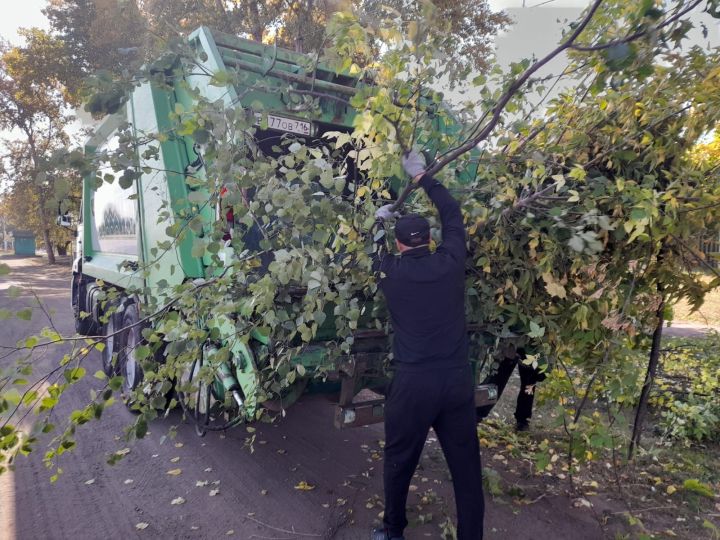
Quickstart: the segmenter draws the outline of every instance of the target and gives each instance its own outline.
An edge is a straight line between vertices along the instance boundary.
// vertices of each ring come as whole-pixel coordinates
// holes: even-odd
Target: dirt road
[[[274,425],[258,425],[253,453],[243,446],[248,433],[244,428],[199,438],[176,410],[166,419],[154,422],[146,439],[132,443],[123,441],[123,431],[134,419],[120,402],[112,406],[100,421],[80,426],[77,449],[61,457],[62,476],[52,485],[43,462],[43,446],[29,456],[16,459],[14,472],[0,476],[0,538],[25,539],[233,538],[248,539],[366,539],[381,510],[382,468],[380,442],[383,437],[382,425],[338,432],[332,425],[332,404],[323,397],[312,397],[291,408],[286,418]],[[575,508],[567,497],[542,495],[532,504],[520,506],[487,498],[486,539],[593,539],[605,537],[592,510]],[[48,267],[42,259],[0,258],[0,262],[13,266],[12,275],[0,279],[0,307],[14,310],[34,304],[34,290],[59,331],[68,336],[73,331],[68,292],[68,267]],[[432,432],[409,497],[411,527],[407,530],[406,539],[441,538],[443,521],[454,512],[451,481]],[[0,346],[13,346],[17,340],[48,325],[48,318],[35,302],[31,322],[12,319],[0,325]],[[90,391],[101,383],[89,376],[69,392],[54,414],[54,423],[61,425],[64,417],[87,402]],[[56,364],[62,353],[56,350],[35,356],[36,374]],[[129,454],[116,466],[105,465],[109,454],[128,447]],[[101,367],[98,353],[88,357],[86,368],[92,374]],[[6,294],[10,284],[27,288],[20,297],[13,299]],[[295,489],[302,482],[314,487],[310,491]],[[177,436],[171,439],[166,434],[177,425]],[[492,454],[485,451],[484,460],[490,463]],[[176,468],[182,471],[175,476],[167,473]]]

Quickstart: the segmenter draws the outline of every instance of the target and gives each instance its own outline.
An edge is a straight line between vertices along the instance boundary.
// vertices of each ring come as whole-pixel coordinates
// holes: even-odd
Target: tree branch
[[[634,41],[648,34],[652,30],[658,31],[674,22],[679,18],[695,8],[703,1],[701,0],[696,0],[684,9],[652,28],[638,31],[624,38],[601,44],[588,46],[576,45],[570,45],[571,49],[583,52],[594,52],[603,50],[622,44]]]
[[[490,135],[497,124],[506,106],[512,98],[528,80],[532,75],[562,52],[569,48],[587,26],[601,4],[603,0],[595,0],[583,19],[567,40],[558,46],[544,57],[533,64],[518,78],[509,87],[492,110],[492,117],[482,129],[478,135],[470,139],[455,149],[446,153],[443,157],[428,168],[427,174],[433,175],[463,154],[471,150]]]

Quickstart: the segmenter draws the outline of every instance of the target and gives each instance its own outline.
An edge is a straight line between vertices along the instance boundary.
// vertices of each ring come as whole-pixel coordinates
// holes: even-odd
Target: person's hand
[[[399,217],[399,212],[391,210],[395,204],[388,204],[381,207],[376,211],[375,215],[376,219],[384,221],[390,220]]]
[[[418,182],[425,172],[426,165],[424,155],[414,149],[402,156],[402,164],[405,171],[416,183]]]

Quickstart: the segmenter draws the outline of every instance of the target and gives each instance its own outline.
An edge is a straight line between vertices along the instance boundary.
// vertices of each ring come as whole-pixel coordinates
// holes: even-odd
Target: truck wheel
[[[81,335],[94,335],[96,331],[96,327],[93,321],[92,316],[80,317],[81,312],[88,312],[85,303],[85,294],[86,290],[82,274],[73,275],[71,291],[71,300],[76,332]]]
[[[120,363],[119,359],[120,353],[123,349],[123,332],[118,332],[123,327],[115,322],[121,318],[119,314],[114,314],[109,317],[108,321],[103,328],[103,334],[105,337],[105,347],[102,352],[102,364],[104,372],[109,378],[120,374]]]
[[[122,394],[128,407],[132,407],[134,400],[131,398],[133,393],[143,380],[143,372],[139,362],[136,357],[136,348],[141,345],[143,341],[142,332],[142,325],[138,324],[139,317],[138,309],[136,304],[130,304],[125,309],[122,320],[122,325],[124,337],[120,363],[120,373],[123,378]]]

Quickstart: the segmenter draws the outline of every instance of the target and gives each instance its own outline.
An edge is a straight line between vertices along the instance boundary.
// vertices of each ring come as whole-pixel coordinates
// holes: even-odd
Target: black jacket
[[[465,232],[459,204],[437,180],[426,175],[419,181],[438,210],[442,225],[442,242],[433,254],[426,246],[412,249],[399,256],[385,255],[376,259],[376,268],[380,273],[380,286],[386,298],[394,334],[393,349],[395,366],[399,369],[424,369],[467,364],[468,358],[465,316],[465,261],[466,255]]]

